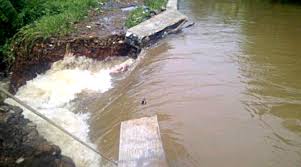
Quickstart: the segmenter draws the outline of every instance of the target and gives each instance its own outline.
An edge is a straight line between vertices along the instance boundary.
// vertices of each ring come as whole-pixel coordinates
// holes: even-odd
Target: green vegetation
[[[156,11],[164,9],[167,3],[167,0],[144,0],[144,4],[152,11]]]
[[[299,0],[270,0],[270,2],[274,2],[285,3],[301,3],[301,1]]]
[[[168,0],[144,0],[144,5],[147,7],[143,7],[141,6],[137,8],[130,12],[128,16],[126,21],[125,26],[129,28],[134,26],[144,21],[150,17],[152,12],[158,13],[157,12],[162,10],[165,8],[167,1]]]
[[[130,27],[129,28],[134,26],[142,22],[148,18],[150,17],[150,12],[148,10],[144,10],[144,8],[143,7],[139,7],[134,10],[130,12],[125,23],[126,27]]]
[[[26,48],[34,41],[40,38],[44,39],[53,36],[59,36],[64,35],[71,31],[73,23],[81,19],[86,15],[88,11],[92,6],[96,6],[100,0],[16,0],[0,0],[0,39],[1,37],[0,47],[1,65],[9,66],[14,60],[14,56],[11,50],[11,44],[23,44]]]

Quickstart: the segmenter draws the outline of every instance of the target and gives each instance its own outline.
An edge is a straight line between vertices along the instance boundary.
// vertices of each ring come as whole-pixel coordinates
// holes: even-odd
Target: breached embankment
[[[134,63],[133,59],[126,57],[117,57],[100,61],[81,56],[78,57],[70,54],[64,56],[64,59],[54,63],[48,71],[29,81],[19,89],[15,96],[27,104],[38,110],[42,114],[56,123],[86,143],[95,148],[97,147],[90,141],[89,134],[89,125],[88,121],[90,117],[90,113],[83,112],[74,110],[72,101],[78,98],[78,94],[85,91],[92,91],[102,93],[106,92],[113,87],[112,82],[112,75],[121,72],[126,71],[130,65]],[[62,149],[62,153],[72,158],[78,167],[98,167],[101,163],[101,157],[60,131],[44,120],[24,108],[24,116],[37,124],[37,128],[40,134],[46,138],[51,142],[56,144]],[[11,99],[6,99],[5,102],[10,104],[19,105]]]
[[[30,53],[30,57],[24,56],[26,51],[22,49],[17,49],[17,55],[15,63],[12,70],[13,72],[11,79],[10,87],[10,91],[14,93],[17,92],[18,88],[24,85],[28,81],[34,78],[39,74],[41,74],[50,69],[51,65],[55,62],[63,59],[65,54],[72,53],[75,57],[83,56],[97,60],[104,60],[111,57],[122,57],[127,56],[132,57],[136,57],[139,52],[137,49],[129,45],[124,42],[125,36],[123,33],[118,35],[111,35],[104,37],[89,37],[66,40],[62,40],[54,38],[53,39],[43,40],[35,43]]]
[[[136,57],[139,52],[137,48],[132,47],[124,42],[125,34],[123,27],[126,13],[122,12],[120,8],[136,4],[141,2],[129,0],[129,1],[109,3],[105,5],[106,9],[102,15],[92,15],[86,20],[77,24],[75,32],[65,37],[55,37],[47,39],[41,39],[34,41],[30,48],[25,47],[21,44],[13,48],[17,56],[12,69],[12,73],[10,85],[10,91],[17,97],[37,110],[94,148],[97,148],[89,138],[89,124],[88,122],[90,115],[81,111],[74,111],[72,100],[78,98],[78,93],[88,90],[101,93],[106,91],[113,87],[112,82],[112,75],[127,70],[129,65],[134,62],[130,57]],[[46,122],[23,108],[23,112],[18,114],[19,122],[21,119],[33,121],[37,126],[30,127],[38,134],[27,140],[36,145],[28,148],[26,143],[24,148],[20,144],[13,147],[2,147],[2,143],[8,143],[7,139],[4,135],[16,134],[13,138],[23,141],[26,135],[22,128],[25,124],[21,126],[16,126],[5,123],[0,125],[3,127],[11,127],[9,133],[1,129],[1,139],[0,166],[34,166],[33,163],[38,166],[65,167],[72,167],[73,161],[60,154],[63,154],[73,159],[77,167],[98,167],[102,162],[100,157]],[[46,138],[51,149],[50,154],[36,152],[32,152],[33,156],[37,155],[40,161],[31,158],[31,154],[25,157],[23,152],[41,149],[37,147],[45,142],[38,140],[42,136]],[[10,104],[17,105],[12,99],[6,99],[5,102]],[[8,105],[0,103],[0,107]],[[64,159],[71,160],[65,163]],[[24,149],[22,153],[19,148]]]

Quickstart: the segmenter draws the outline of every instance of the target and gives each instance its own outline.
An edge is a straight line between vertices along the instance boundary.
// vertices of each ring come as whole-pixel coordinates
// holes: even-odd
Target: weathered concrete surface
[[[178,0],[168,0],[166,7],[166,9],[170,10],[169,9],[177,10],[178,8]]]
[[[143,47],[149,44],[167,34],[173,30],[176,29],[187,21],[189,19],[184,15],[176,10],[167,10],[145,21],[140,24],[129,29],[126,34],[126,42],[133,46],[139,47]]]
[[[166,167],[167,165],[161,139],[159,127],[157,119],[157,115],[152,117],[146,117],[138,119],[126,121],[121,123],[120,137],[119,154],[119,167]]]

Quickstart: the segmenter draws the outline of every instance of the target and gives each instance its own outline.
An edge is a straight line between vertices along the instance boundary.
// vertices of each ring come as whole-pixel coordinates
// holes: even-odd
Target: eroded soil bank
[[[124,34],[120,34],[116,35],[110,35],[106,37],[82,37],[68,40],[64,39],[63,40],[54,38],[44,41],[40,41],[35,44],[30,52],[30,56],[23,56],[25,51],[20,48],[20,52],[17,52],[17,57],[15,63],[13,67],[13,73],[11,78],[10,89],[11,92],[14,93],[18,90],[18,88],[26,83],[26,81],[30,80],[34,78],[39,74],[43,73],[51,67],[52,63],[57,61],[63,59],[65,54],[70,53],[76,56],[84,56],[95,59],[100,60],[104,60],[111,57],[118,56],[123,56],[136,57],[139,52],[137,49],[132,47],[124,42]]]
[[[22,44],[13,47],[16,56],[16,60],[12,68],[12,74],[10,86],[10,92],[15,93],[19,87],[25,84],[29,80],[33,79],[39,74],[43,73],[50,68],[53,62],[63,59],[64,55],[71,52],[74,56],[84,56],[99,60],[104,60],[110,57],[117,56],[123,56],[136,57],[140,50],[129,45],[124,42],[125,36],[125,29],[124,24],[129,11],[121,10],[124,8],[143,4],[143,0],[128,0],[120,2],[112,0],[102,6],[102,12],[92,10],[86,19],[74,25],[75,31],[64,37],[54,37],[44,40],[43,39],[37,40],[29,48]]]

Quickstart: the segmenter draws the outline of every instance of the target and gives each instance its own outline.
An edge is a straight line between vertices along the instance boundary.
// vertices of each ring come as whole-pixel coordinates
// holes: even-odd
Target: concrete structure
[[[141,23],[140,24],[129,29],[126,34],[126,42],[133,46],[135,46],[141,48],[146,46],[165,36],[167,34],[177,29],[185,23],[188,19],[185,15],[181,14],[179,11],[171,9],[169,11],[169,9]]]
[[[156,116],[151,117],[146,117],[138,119],[126,121],[121,123],[120,134],[119,152],[119,156],[118,167],[167,167],[168,165],[166,160],[162,142],[161,139],[158,121]],[[184,24],[187,22],[188,18],[177,10],[177,0],[169,0],[166,7],[167,10],[135,26],[131,28],[127,31],[125,41],[129,44],[138,48],[141,48],[146,46],[165,36],[167,34],[177,30]]]
[[[119,156],[118,167],[168,167],[165,157],[165,155],[162,144],[161,139],[157,116],[153,116],[151,117],[146,117],[138,119],[133,120],[125,121],[121,123],[120,133]]]

